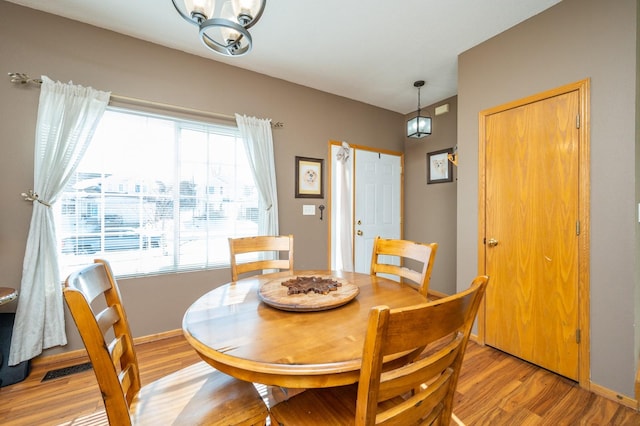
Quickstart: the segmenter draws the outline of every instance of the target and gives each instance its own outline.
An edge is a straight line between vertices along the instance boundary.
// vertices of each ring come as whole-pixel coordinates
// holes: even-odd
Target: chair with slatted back
[[[241,381],[220,372],[204,362],[200,362],[171,374],[145,386],[141,386],[138,363],[127,317],[122,303],[119,288],[107,261],[97,260],[93,264],[71,274],[66,281],[64,291],[65,300],[85,345],[102,395],[109,423],[117,426],[134,424],[153,425],[169,424],[246,425],[265,425],[268,415],[268,408],[252,383]]]
[[[284,236],[259,236],[236,238],[229,238],[230,261],[232,281],[237,281],[239,275],[249,272],[275,269],[280,270],[288,270],[293,271],[294,260],[293,235],[286,235]],[[287,255],[286,259],[281,257],[286,253]]]
[[[384,239],[378,236],[374,240],[370,273],[373,275],[380,273],[395,275],[403,279],[404,282],[414,287],[427,298],[430,279],[437,250],[439,244],[435,243],[425,244],[406,240],[392,239]],[[400,259],[399,265],[390,262]]]
[[[473,281],[469,289],[448,297],[418,305],[391,309],[386,306],[373,307],[370,312],[363,351],[359,382],[353,385],[329,388],[310,389],[271,407],[270,414],[272,424],[283,426],[317,425],[320,418],[323,424],[366,426],[388,424],[407,426],[421,424],[449,425],[452,418],[452,404],[465,351],[474,320],[488,281],[488,276],[478,276]],[[384,357],[398,356],[426,345],[425,356],[404,365],[391,368],[383,367]]]

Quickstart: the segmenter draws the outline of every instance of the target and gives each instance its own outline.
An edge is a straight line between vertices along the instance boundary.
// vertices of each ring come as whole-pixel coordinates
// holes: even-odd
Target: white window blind
[[[62,277],[99,256],[108,259],[117,275],[135,275],[227,266],[229,262],[228,237],[256,235],[258,227],[259,197],[237,128],[177,119],[110,108],[105,114],[90,146],[59,202],[55,203]]]

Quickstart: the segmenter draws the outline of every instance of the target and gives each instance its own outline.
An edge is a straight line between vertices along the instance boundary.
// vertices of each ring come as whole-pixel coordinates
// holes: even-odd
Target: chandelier
[[[227,56],[241,56],[249,52],[252,46],[252,39],[248,29],[257,23],[263,12],[267,0],[230,0],[219,4],[217,9],[215,0],[183,0],[184,7],[179,7],[177,3],[181,0],[172,0],[173,5],[179,14],[188,22],[199,27],[199,36],[206,47],[220,54]]]
[[[417,113],[416,117],[410,119],[407,123],[407,137],[416,138],[421,138],[432,134],[432,122],[431,117],[425,116],[421,116],[420,99],[420,88],[425,85],[425,81],[420,80],[413,83],[418,90],[418,106]]]

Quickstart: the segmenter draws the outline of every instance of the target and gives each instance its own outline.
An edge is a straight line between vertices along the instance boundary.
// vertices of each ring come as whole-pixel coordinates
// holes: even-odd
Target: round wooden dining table
[[[291,388],[314,388],[338,386],[358,382],[361,359],[369,312],[373,306],[386,305],[392,308],[419,304],[427,301],[422,295],[407,285],[380,277],[357,273],[313,270],[288,272],[254,276],[220,286],[202,296],[189,307],[183,318],[183,332],[188,342],[206,362],[225,373],[243,380],[270,385]],[[263,301],[258,292],[265,283],[300,277],[311,276],[332,277],[359,288],[357,296],[343,305],[322,310],[306,311],[284,310]]]

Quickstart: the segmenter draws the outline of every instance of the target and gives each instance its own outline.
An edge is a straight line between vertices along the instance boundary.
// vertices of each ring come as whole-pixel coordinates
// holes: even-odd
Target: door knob
[[[498,240],[492,238],[490,239],[489,239],[487,243],[489,247],[494,247],[498,245]]]
[[[357,233],[358,236],[362,236],[363,234],[362,230],[358,230]]]

